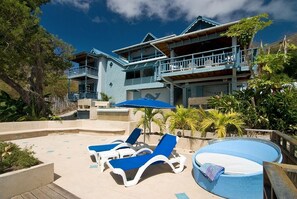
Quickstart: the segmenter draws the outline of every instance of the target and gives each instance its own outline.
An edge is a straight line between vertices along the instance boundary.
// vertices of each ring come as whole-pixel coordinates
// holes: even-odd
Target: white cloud
[[[128,19],[140,19],[143,17],[158,18],[164,21],[173,20],[177,18],[183,18],[187,20],[192,20],[200,15],[211,18],[216,18],[222,21],[228,21],[236,16],[237,19],[265,12],[269,13],[274,19],[293,20],[297,17],[297,0],[220,0],[106,0],[108,8],[112,11],[119,14]]]
[[[88,11],[90,7],[90,4],[94,2],[96,0],[53,0],[50,2],[58,4],[63,4],[72,6],[84,11]]]

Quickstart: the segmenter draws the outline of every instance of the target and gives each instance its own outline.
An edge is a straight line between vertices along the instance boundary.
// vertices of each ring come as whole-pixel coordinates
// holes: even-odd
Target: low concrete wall
[[[0,123],[0,141],[28,138],[31,137],[45,136],[51,133],[75,133],[86,132],[95,133],[118,134],[129,134],[136,126],[135,122],[116,121],[104,120],[71,120],[69,121],[43,121],[21,122],[10,122]]]
[[[16,195],[18,195],[35,189],[53,182],[54,180],[54,164],[52,163],[48,163],[46,164],[42,164],[28,168],[16,171],[5,173],[0,175],[0,198],[3,199],[8,199]]]
[[[194,152],[201,148],[202,147],[208,145],[208,141],[211,139],[195,138],[186,138],[180,137],[178,142],[176,146],[176,150],[182,152]],[[146,140],[145,142],[150,145],[157,145],[159,142],[162,136],[160,135],[146,135],[145,140]],[[144,139],[142,134],[141,137],[140,136],[139,141],[143,141]]]

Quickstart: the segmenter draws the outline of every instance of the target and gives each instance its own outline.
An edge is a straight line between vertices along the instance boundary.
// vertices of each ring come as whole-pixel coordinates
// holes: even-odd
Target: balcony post
[[[170,103],[173,107],[174,103],[174,86],[171,82],[170,87]]]
[[[232,92],[236,90],[237,90],[237,67],[239,66],[238,64],[238,60],[236,59],[235,58],[235,57],[237,53],[236,54],[237,39],[236,37],[232,37],[232,52],[233,60],[235,59],[234,64],[233,62],[232,73]]]

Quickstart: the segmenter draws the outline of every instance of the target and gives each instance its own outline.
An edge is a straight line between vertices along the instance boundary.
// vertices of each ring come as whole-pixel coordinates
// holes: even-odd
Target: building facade
[[[247,81],[251,75],[249,65],[257,53],[256,49],[243,50],[243,47],[238,44],[236,38],[231,38],[221,35],[227,31],[229,27],[239,22],[238,21],[222,24],[200,16],[179,35],[171,35],[157,39],[153,34],[148,33],[140,43],[112,51],[119,56],[114,57],[93,48],[89,53],[84,52],[76,54],[73,60],[77,65],[69,70],[68,78],[79,82],[79,93],[70,93],[68,98],[73,99],[87,98],[100,99],[99,93],[102,92],[112,97],[111,101],[115,103],[126,100],[144,97],[166,101],[173,105],[182,104],[185,106],[191,105],[195,105],[195,99],[203,98],[215,95],[226,94],[245,87]]]

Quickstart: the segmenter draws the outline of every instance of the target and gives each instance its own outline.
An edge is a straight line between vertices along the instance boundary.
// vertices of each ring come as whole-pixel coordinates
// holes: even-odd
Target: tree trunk
[[[3,81],[17,92],[26,104],[30,104],[30,96],[29,91],[24,89],[24,87],[17,83],[12,79],[4,73],[1,71],[1,67],[0,70],[1,80]]]

